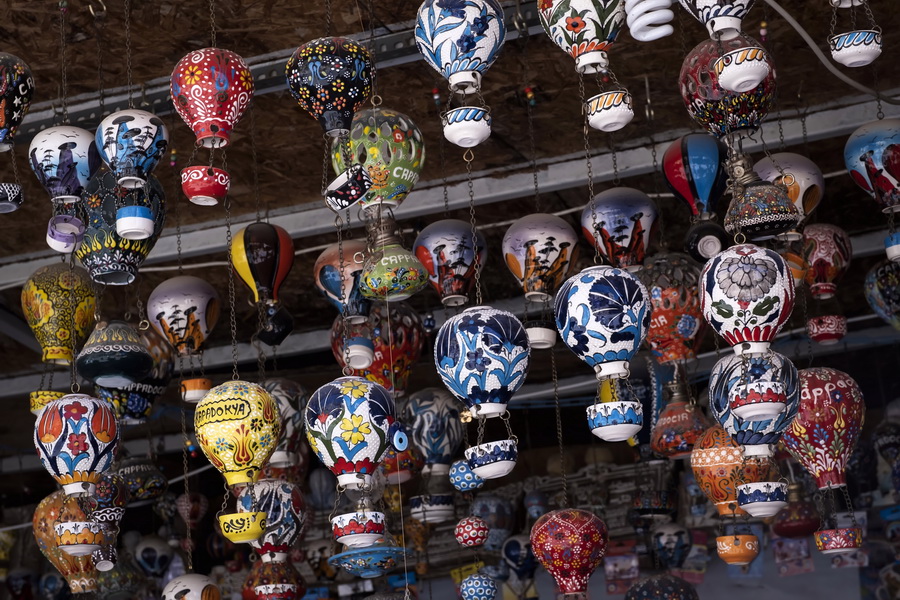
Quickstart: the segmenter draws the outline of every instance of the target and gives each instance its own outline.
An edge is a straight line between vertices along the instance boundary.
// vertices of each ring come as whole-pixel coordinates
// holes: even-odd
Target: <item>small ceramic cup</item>
[[[361,165],[354,164],[336,177],[326,188],[325,201],[327,206],[335,212],[349,208],[364,198],[372,185],[372,181],[367,169]]]
[[[204,206],[213,206],[225,200],[230,187],[230,175],[224,170],[208,166],[191,166],[181,170],[182,191],[192,203]]]
[[[844,66],[853,68],[866,66],[874,61],[882,53],[882,36],[880,31],[874,30],[857,30],[839,34],[828,39],[833,59]]]
[[[56,541],[57,545],[64,553],[77,557],[90,555],[95,550],[99,549],[104,537],[102,526],[98,523],[90,521],[67,521],[55,523]]]
[[[374,350],[374,345],[371,339],[359,336],[361,337],[351,337],[345,341],[345,349],[344,358],[348,366],[352,369],[359,370],[366,369],[371,365],[374,360],[375,355]]]
[[[744,384],[738,383],[734,388],[729,405],[732,413],[742,419],[748,421],[766,420],[773,418],[785,410],[787,403],[787,399],[783,382],[777,381],[755,381]]]
[[[484,443],[470,448],[465,451],[465,456],[472,471],[483,479],[493,479],[505,476],[513,470],[517,461],[517,444],[513,438]]]
[[[61,392],[49,390],[36,390],[38,391],[31,392],[29,396],[30,409],[33,415],[39,415],[40,413],[46,405],[55,400],[62,398],[65,394]]]
[[[854,551],[860,547],[862,543],[862,535],[861,530],[857,527],[850,527],[815,531],[814,536],[818,550],[824,554],[834,554]]]
[[[555,345],[557,338],[557,332],[551,323],[543,321],[531,321],[524,324],[531,348],[541,350],[550,349]]]
[[[465,148],[471,148],[480,144],[490,136],[492,119],[489,111],[485,108],[468,106],[451,109],[442,116],[443,132],[446,139],[455,145]]]
[[[218,520],[222,534],[230,541],[234,543],[245,543],[257,540],[262,536],[266,528],[266,524],[267,512],[242,512],[244,513],[224,514],[218,515]]]
[[[20,185],[13,183],[0,183],[0,214],[8,213],[16,211],[24,203],[24,194]]]
[[[598,402],[587,407],[586,412],[589,427],[594,435],[603,440],[611,442],[625,441],[640,431],[643,423],[642,403],[635,401],[613,401],[611,402]]]
[[[454,496],[451,494],[442,494],[440,495],[426,495],[412,496],[409,501],[410,513],[412,517],[426,524],[435,524],[445,522],[454,518],[455,514]]]
[[[590,98],[586,103],[589,124],[592,128],[607,132],[618,131],[630,123],[634,116],[632,96],[625,90],[616,90],[599,94]]]
[[[887,236],[884,240],[884,244],[887,257],[893,262],[900,262],[900,232],[896,232]]]
[[[747,92],[757,87],[769,73],[769,67],[765,50],[760,47],[743,47],[726,53],[715,61],[713,66],[718,78],[719,85],[725,90],[740,93]]]
[[[181,389],[182,401],[190,403],[197,403],[201,401],[212,387],[212,380],[205,378],[192,378],[181,381]]]
[[[385,516],[382,512],[367,510],[360,510],[335,516],[331,520],[333,537],[338,543],[343,544],[351,548],[356,548],[368,546],[377,542],[385,536]]]
[[[737,497],[739,506],[753,517],[764,518],[775,516],[779,511],[787,505],[787,483],[782,481],[773,482],[758,482],[742,484],[737,487]]]
[[[716,538],[717,552],[720,558],[728,564],[741,566],[749,564],[759,553],[759,539],[754,535],[737,534],[739,535],[732,535],[720,536]]]
[[[50,248],[61,253],[68,254],[74,251],[82,241],[85,230],[85,226],[81,220],[73,216],[67,215],[56,215],[49,220],[46,238],[47,243]]]
[[[123,238],[131,240],[142,240],[151,237],[154,231],[154,221],[152,212],[148,206],[136,206],[132,205],[118,208],[116,214],[116,233]]]
[[[809,318],[807,322],[807,330],[811,339],[821,345],[833,345],[838,343],[847,333],[847,319],[842,315],[826,315]]]
[[[117,565],[117,551],[115,547],[111,545],[103,545],[91,553],[91,559],[94,566],[98,571],[105,572],[110,571]]]

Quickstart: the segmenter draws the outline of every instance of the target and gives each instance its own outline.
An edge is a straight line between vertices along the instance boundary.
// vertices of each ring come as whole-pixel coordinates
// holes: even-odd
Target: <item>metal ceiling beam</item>
[[[25,347],[35,352],[40,353],[41,349],[28,325],[18,316],[5,305],[0,304],[0,334],[5,335]]]
[[[876,102],[864,95],[810,108],[805,119],[809,141],[845,136],[861,125],[872,120],[877,111]],[[518,163],[474,173],[475,203],[482,205],[531,196],[534,189],[529,163]],[[652,145],[661,154],[672,140],[691,131],[687,128],[655,133],[652,143],[647,137],[629,139],[622,142],[617,151],[618,175],[624,178],[647,174],[653,171]],[[286,229],[293,239],[299,239],[333,232],[335,214],[321,203],[308,203],[272,212],[269,221]],[[586,169],[583,153],[574,153],[538,160],[540,190],[545,194],[586,185]],[[226,252],[226,231],[224,221],[218,220],[183,228],[182,253],[186,259]],[[441,213],[444,209],[444,198],[441,181],[421,182],[394,214],[401,220]],[[11,256],[0,260],[0,290],[21,285],[38,267],[59,261],[59,255],[49,250],[28,255]],[[176,261],[177,245],[174,231],[161,237],[145,263],[149,265]],[[468,187],[463,175],[450,178],[448,194],[450,210],[463,209],[468,206]],[[604,151],[594,155],[592,161],[594,182],[612,181],[614,175],[611,153]],[[773,141],[779,138],[778,123],[773,120],[764,124],[761,133],[744,142],[744,151],[751,152],[763,150],[762,139]],[[782,118],[782,130],[786,146],[803,143],[803,125],[799,117]],[[234,219],[233,228],[241,228],[253,222],[254,216],[249,214]],[[900,108],[887,106],[888,117],[900,116]],[[900,88],[884,91],[893,95],[900,94]]]

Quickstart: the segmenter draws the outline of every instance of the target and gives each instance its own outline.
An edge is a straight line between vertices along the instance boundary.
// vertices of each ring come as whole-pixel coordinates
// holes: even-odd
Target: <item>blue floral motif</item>
[[[467,353],[467,357],[466,368],[476,370],[479,372],[483,372],[486,367],[490,365],[491,361],[489,357],[484,356],[483,348],[476,348],[475,351]]]

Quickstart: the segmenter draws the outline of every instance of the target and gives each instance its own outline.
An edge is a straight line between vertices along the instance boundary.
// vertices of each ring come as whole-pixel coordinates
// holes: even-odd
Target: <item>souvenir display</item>
[[[699,285],[700,268],[689,256],[677,253],[655,255],[647,259],[644,268],[638,273],[638,277],[648,291],[653,315],[645,339],[657,361],[661,364],[690,360],[696,356],[695,347],[699,342],[703,325]]]

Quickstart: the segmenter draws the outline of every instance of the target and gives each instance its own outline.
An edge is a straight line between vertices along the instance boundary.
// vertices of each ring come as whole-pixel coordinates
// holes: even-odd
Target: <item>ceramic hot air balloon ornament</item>
[[[44,556],[65,579],[72,593],[77,594],[91,593],[97,591],[97,572],[94,566],[90,555],[76,556],[64,552],[57,546],[55,529],[54,524],[58,521],[62,511],[66,495],[62,490],[57,490],[42,500],[34,511],[33,520],[33,533],[39,549]]]
[[[539,17],[544,30],[554,43],[575,60],[576,69],[579,73],[586,74],[605,72],[609,64],[607,50],[612,46],[625,22],[625,3],[621,0],[552,0],[539,4]]]
[[[657,211],[655,204],[646,194],[635,189],[618,187],[600,193],[591,200],[582,212],[581,219],[582,230],[585,236],[612,266],[634,272],[640,270],[656,223]]]
[[[845,144],[844,153],[845,164],[854,182],[862,189],[872,196],[885,213],[900,211],[900,145],[897,141],[897,137],[900,132],[900,118],[889,118],[871,122],[863,125],[852,133]]]
[[[678,0],[685,10],[706,27],[713,40],[719,39],[726,40],[732,39],[740,33],[742,21],[754,3],[754,0],[727,0],[711,3],[700,0]]]
[[[133,384],[145,378],[153,368],[153,359],[136,328],[124,321],[112,320],[98,320],[97,324],[75,361],[77,371],[81,376],[99,386],[118,388]]]
[[[505,262],[507,267],[522,287],[526,298],[531,301],[545,303],[551,301],[553,296],[568,276],[577,257],[577,236],[571,225],[560,217],[550,214],[530,214],[518,220],[510,226],[503,238],[502,247]]]
[[[117,184],[130,189],[144,186],[148,178],[165,153],[169,140],[168,130],[162,120],[154,114],[139,109],[128,109],[112,113],[101,121],[96,133],[96,144],[100,157],[114,175]]]
[[[425,464],[423,474],[437,477],[450,474],[450,467],[463,439],[463,427],[460,417],[459,405],[446,390],[435,388],[426,388],[411,395],[407,401],[402,415],[405,422],[409,424],[411,441],[423,457]]]
[[[460,306],[466,303],[473,286],[477,268],[483,269],[487,255],[487,246],[485,238],[480,231],[476,231],[473,244],[472,226],[468,223],[455,219],[445,219],[426,226],[416,238],[413,248],[413,252],[427,271],[429,280],[432,286],[438,293],[443,304],[451,307]]]
[[[151,325],[172,345],[180,356],[186,356],[199,352],[210,334],[218,319],[219,313],[219,296],[211,285],[198,277],[188,276],[176,276],[158,285],[149,296],[147,307],[147,315]]]
[[[93,496],[95,485],[101,474],[109,469],[115,457],[119,441],[119,431],[115,415],[110,405],[87,395],[74,393],[49,403],[38,417],[34,430],[34,444],[42,465],[63,488],[67,495]]]
[[[729,160],[728,165],[730,176],[732,199],[724,219],[725,230],[735,236],[736,241],[742,236],[754,241],[764,241],[783,234],[796,228],[802,219],[802,215],[789,197],[785,186],[773,184],[763,181],[752,168],[749,155],[737,155]]]
[[[308,393],[302,385],[289,379],[276,377],[267,379],[262,385],[277,404],[280,413],[282,426],[281,431],[277,445],[268,462],[268,466],[279,468],[285,468],[293,466],[300,466],[304,461],[304,451],[308,456],[308,451],[302,441],[303,433],[303,415],[308,397]]]
[[[900,264],[887,260],[877,264],[867,273],[864,286],[866,299],[873,310],[882,320],[891,325],[896,329],[900,330]]]
[[[371,301],[362,295],[359,285],[366,249],[366,242],[352,239],[328,246],[318,258],[314,266],[314,281],[316,286],[329,302],[339,310],[342,316],[352,324],[357,324],[365,322],[371,306]]]
[[[794,304],[795,292],[791,274],[783,258],[773,251],[749,244],[742,244],[726,250],[707,262],[701,274],[701,305],[704,317],[714,330],[730,344],[737,355],[765,353],[779,331],[789,318]]]
[[[162,591],[162,600],[219,600],[222,596],[220,590],[212,579],[205,575],[193,573],[189,573],[174,578],[167,583]]]
[[[814,298],[823,300],[833,297],[836,291],[836,284],[848,269],[852,256],[852,246],[850,237],[843,229],[829,224],[815,223],[804,228],[802,236],[803,242],[803,256],[808,266],[806,280],[810,287],[810,292]]]
[[[77,202],[81,197],[82,192],[99,167],[101,163],[93,134],[83,129],[66,125],[45,128],[33,138],[29,150],[29,163],[41,185],[47,190],[52,202]]]
[[[754,165],[753,169],[762,179],[774,184],[786,187],[788,195],[800,214],[800,225],[804,222],[818,205],[824,196],[824,177],[819,167],[808,158],[799,154],[783,152],[764,157]],[[795,229],[779,235],[779,239],[794,241],[801,239],[802,234]]]
[[[263,561],[287,562],[289,550],[300,536],[306,516],[304,510],[305,506],[300,489],[295,485],[286,481],[263,479],[251,488],[247,486],[243,488],[239,496],[237,505],[239,513],[261,511],[266,513],[266,524],[264,533],[259,539],[251,542],[251,546],[258,552]]]
[[[255,89],[252,74],[240,56],[228,50],[217,48],[203,48],[189,53],[176,64],[170,79],[170,92],[176,112],[193,131],[198,144],[208,148],[225,148],[229,143],[232,130],[250,103]]]
[[[69,364],[73,359],[73,349],[81,346],[93,326],[96,300],[87,272],[80,267],[58,263],[37,269],[22,287],[21,300],[23,313],[42,350],[42,361],[46,363]]]
[[[10,151],[13,147],[15,133],[28,111],[34,92],[34,83],[30,69],[26,63],[16,56],[6,53],[0,53],[0,152]]]
[[[587,594],[588,580],[602,560],[607,548],[608,536],[606,524],[594,514],[584,510],[564,508],[552,511],[539,518],[532,527],[530,535],[532,550],[537,560],[553,577],[561,594],[567,596],[584,598]]]
[[[364,297],[376,300],[405,300],[425,287],[428,282],[428,272],[416,255],[404,248],[399,235],[400,229],[395,219],[384,214],[380,214],[379,218],[369,220],[366,225],[370,241],[360,277],[359,290]]]

